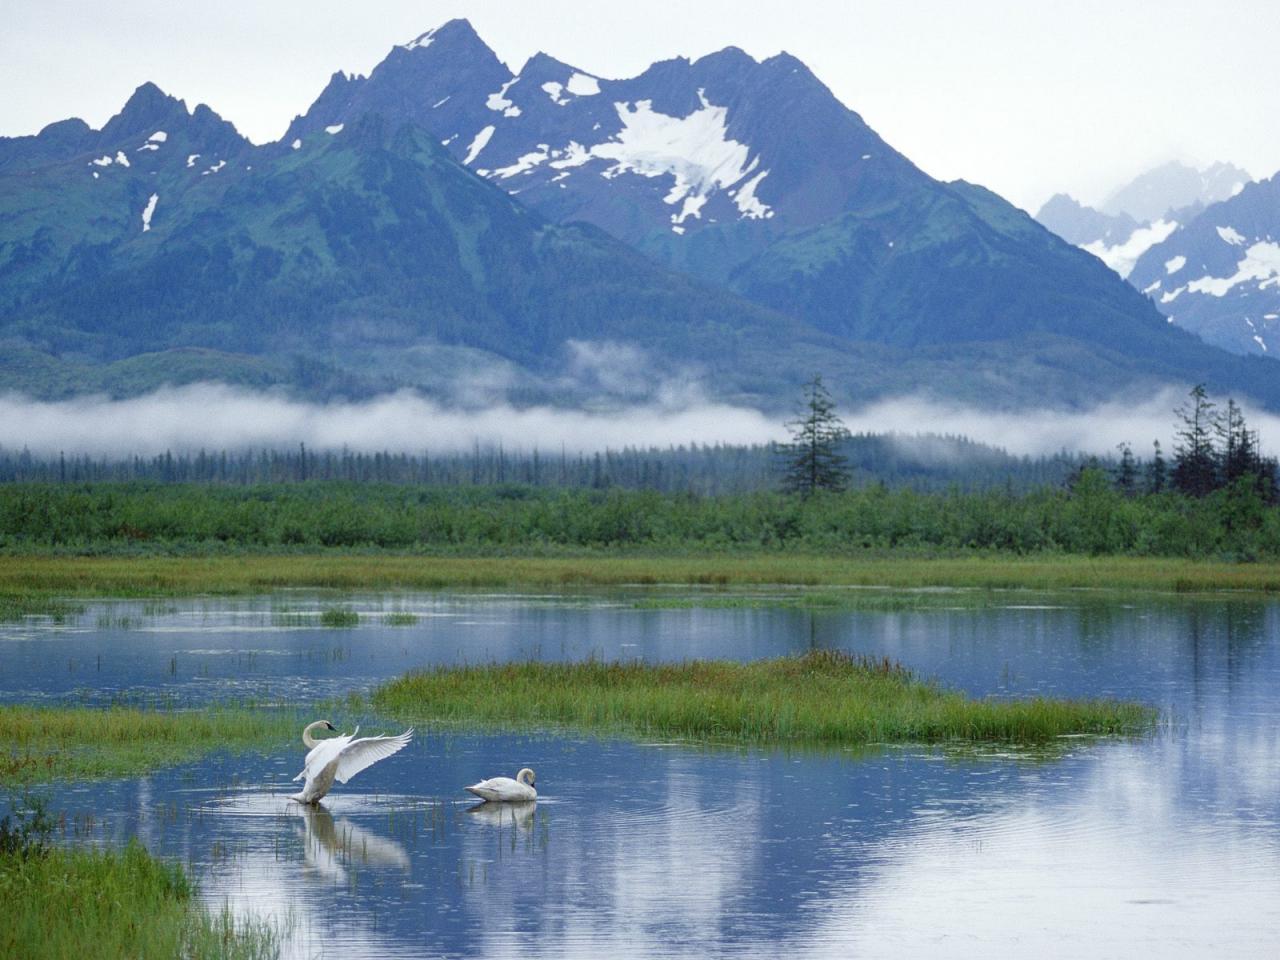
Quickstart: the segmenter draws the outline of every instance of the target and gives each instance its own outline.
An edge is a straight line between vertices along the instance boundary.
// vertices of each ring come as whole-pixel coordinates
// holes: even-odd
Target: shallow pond
[[[286,801],[303,754],[217,758],[134,781],[70,785],[52,792],[53,806],[68,813],[68,831],[104,842],[139,835],[152,850],[190,863],[208,901],[290,918],[289,955],[345,957],[520,956],[1079,957],[1275,956],[1280,943],[1280,604],[1264,600],[996,595],[993,604],[889,613],[783,609],[637,609],[652,590],[593,594],[513,595],[445,594],[345,598],[360,622],[351,629],[322,628],[316,621],[333,599],[298,593],[253,600],[94,603],[67,625],[38,621],[0,626],[0,699],[103,703],[115,699],[196,703],[231,697],[291,703],[364,688],[418,665],[530,658],[757,658],[823,646],[886,655],[974,694],[1104,695],[1144,700],[1164,711],[1157,734],[1134,741],[1068,741],[1051,756],[906,748],[826,753],[721,749],[536,735],[432,733],[330,794],[323,811],[307,812]],[[474,809],[460,785],[523,766],[537,768],[541,799],[528,808]]]

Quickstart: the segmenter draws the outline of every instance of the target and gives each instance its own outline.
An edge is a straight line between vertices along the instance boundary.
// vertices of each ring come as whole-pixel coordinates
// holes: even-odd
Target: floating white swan
[[[335,781],[345,784],[350,778],[379,760],[393,755],[411,742],[413,732],[412,728],[397,736],[379,736],[354,739],[359,727],[350,735],[343,735],[320,741],[313,739],[312,731],[321,728],[336,730],[329,721],[320,720],[307,725],[302,734],[303,744],[309,748],[302,771],[294,780],[305,780],[303,790],[289,798],[302,803],[315,804],[328,793]]]
[[[537,796],[535,788],[535,774],[531,768],[523,768],[518,773],[516,778],[502,777],[491,778],[466,787],[467,791],[487,801],[502,802],[515,802],[535,800]]]

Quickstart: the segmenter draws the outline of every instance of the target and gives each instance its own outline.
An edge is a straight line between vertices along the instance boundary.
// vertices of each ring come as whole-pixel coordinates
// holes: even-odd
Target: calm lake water
[[[102,843],[137,835],[154,851],[190,864],[208,902],[292,920],[286,955],[304,957],[774,957],[1275,957],[1280,949],[1280,604],[1265,600],[1006,595],[991,607],[872,613],[770,609],[636,609],[636,591],[580,595],[411,595],[347,599],[362,617],[354,629],[318,628],[314,614],[334,601],[305,594],[240,600],[95,603],[71,623],[0,624],[0,698],[7,701],[200,703],[232,697],[294,703],[365,688],[420,665],[530,658],[759,658],[819,647],[883,654],[976,695],[1103,695],[1143,700],[1164,712],[1158,733],[1136,741],[1069,741],[1050,758],[987,748],[959,754],[924,747],[826,753],[720,749],[537,735],[428,734],[332,793],[314,813],[285,801],[304,752],[301,742],[286,755],[221,757],[136,780],[66,786],[51,792],[54,809],[67,810],[71,829]],[[461,785],[525,766],[537,768],[540,800],[527,808],[475,809]],[[415,613],[417,623],[395,627],[382,619],[395,610]]]

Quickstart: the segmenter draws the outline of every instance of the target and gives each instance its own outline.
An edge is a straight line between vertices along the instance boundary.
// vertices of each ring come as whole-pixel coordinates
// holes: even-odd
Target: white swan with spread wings
[[[315,804],[329,792],[335,781],[344,784],[352,777],[377,761],[393,755],[411,742],[413,731],[412,727],[399,735],[356,738],[359,728],[352,733],[318,741],[313,738],[313,731],[320,729],[336,730],[328,720],[318,720],[304,727],[302,739],[309,751],[305,758],[303,771],[293,780],[305,780],[302,790],[289,798],[301,803]]]

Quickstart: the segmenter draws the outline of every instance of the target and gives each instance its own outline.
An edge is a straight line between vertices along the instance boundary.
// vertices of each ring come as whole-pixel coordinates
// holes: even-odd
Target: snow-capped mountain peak
[[[1199,216],[1139,259],[1129,280],[1153,299],[1170,320],[1199,334],[1210,342],[1238,352],[1270,354],[1280,348],[1280,174],[1268,180],[1248,184],[1234,195],[1205,209]]]
[[[540,52],[514,73],[503,65],[465,20],[453,20],[394,48],[366,79],[334,78],[306,115],[295,120],[280,146],[373,111],[426,128],[465,166],[555,220],[587,220],[651,252],[672,256],[665,248],[703,230],[728,224],[785,221],[788,227],[810,226],[837,214],[859,195],[879,193],[885,181],[919,173],[835,98],[799,61],[785,52],[759,62],[737,47],[727,47],[693,61],[682,57],[657,62],[633,79],[608,79]]]

